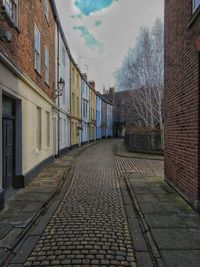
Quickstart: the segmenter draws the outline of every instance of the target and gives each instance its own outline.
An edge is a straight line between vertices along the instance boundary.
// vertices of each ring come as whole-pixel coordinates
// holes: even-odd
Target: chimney
[[[94,91],[95,89],[95,81],[89,81],[89,84]]]
[[[115,92],[115,87],[110,87],[109,91],[109,95],[113,96]]]
[[[85,80],[86,82],[88,78],[86,73],[82,73],[82,75]]]

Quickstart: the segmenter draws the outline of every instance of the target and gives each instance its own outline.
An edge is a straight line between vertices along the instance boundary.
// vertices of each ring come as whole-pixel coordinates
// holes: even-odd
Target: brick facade
[[[10,27],[6,19],[0,22],[0,28],[6,31],[10,31],[12,35],[12,39],[10,43],[6,42],[0,41],[0,50],[3,50],[8,56],[10,60],[17,64],[17,66],[33,80],[49,97],[53,98],[54,94],[55,84],[55,22],[53,13],[49,1],[49,17],[47,22],[44,12],[44,0],[30,0],[26,1],[22,0],[18,0],[19,6],[18,28]],[[41,40],[41,74],[39,74],[35,71],[34,64],[34,23],[36,23],[38,28],[40,32]],[[45,82],[45,44],[49,51],[49,86]],[[0,0],[0,10],[2,10],[2,6],[3,0]]]
[[[199,54],[195,46],[193,29],[195,22],[194,17],[198,13],[192,14],[192,0],[183,1],[177,0],[167,0],[165,3],[165,112],[165,174],[166,179],[170,182],[194,205],[198,203],[200,195],[199,186],[199,155],[198,151],[199,125]]]

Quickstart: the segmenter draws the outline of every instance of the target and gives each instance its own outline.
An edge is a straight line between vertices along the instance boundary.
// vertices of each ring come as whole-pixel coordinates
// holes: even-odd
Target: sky
[[[129,48],[133,47],[136,39],[139,34],[140,28],[146,26],[151,27],[159,16],[163,21],[164,11],[164,0],[55,0],[56,3],[62,26],[68,42],[71,53],[83,73],[88,73],[88,79],[96,81],[96,90],[102,92],[104,85],[106,89],[115,85],[114,77],[114,73],[121,65],[123,59]]]

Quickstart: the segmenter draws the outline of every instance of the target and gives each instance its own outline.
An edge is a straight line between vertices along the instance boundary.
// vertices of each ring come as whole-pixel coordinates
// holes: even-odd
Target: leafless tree
[[[141,28],[140,34],[133,48],[130,48],[123,61],[121,68],[117,70],[115,74],[116,82],[116,86],[119,91],[124,90],[131,90],[131,101],[138,116],[143,125],[142,126],[154,128],[158,125],[162,130],[162,108],[163,86],[164,60],[164,41],[163,24],[161,20],[157,19],[152,29],[147,28]]]

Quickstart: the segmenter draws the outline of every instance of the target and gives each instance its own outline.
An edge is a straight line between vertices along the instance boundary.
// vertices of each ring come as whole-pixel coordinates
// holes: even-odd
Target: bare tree
[[[115,74],[116,82],[116,86],[118,90],[131,90],[131,100],[135,110],[143,125],[142,126],[154,128],[158,125],[162,128],[162,108],[163,86],[164,58],[164,43],[163,24],[160,19],[157,19],[152,29],[146,28],[141,28],[140,34],[134,47],[129,50],[123,61],[121,68],[117,70]]]

